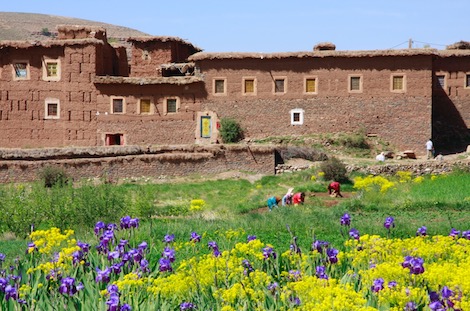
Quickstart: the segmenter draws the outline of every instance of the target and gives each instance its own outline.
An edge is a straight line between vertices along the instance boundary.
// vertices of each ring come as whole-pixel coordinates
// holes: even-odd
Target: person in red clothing
[[[328,192],[331,197],[343,197],[340,190],[340,183],[336,181],[332,181],[328,186]]]
[[[292,203],[295,205],[303,204],[305,199],[305,193],[303,192],[297,192],[299,193],[295,193],[292,198]]]

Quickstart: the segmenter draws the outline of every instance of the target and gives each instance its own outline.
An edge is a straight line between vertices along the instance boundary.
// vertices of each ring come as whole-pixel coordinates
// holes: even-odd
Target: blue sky
[[[468,15],[470,11],[470,0],[321,0],[293,0],[289,1],[275,0],[268,1],[262,0],[199,0],[175,0],[171,1],[145,0],[136,1],[128,0],[26,0],[8,1],[2,0],[0,11],[39,13],[79,18],[130,27],[157,36],[175,36],[186,40],[208,52],[283,52],[310,51],[318,42],[333,42],[338,50],[369,50],[399,48],[407,48],[409,39],[413,39],[413,47],[418,48],[428,46],[439,49],[461,40],[470,41],[470,32],[468,28]]]

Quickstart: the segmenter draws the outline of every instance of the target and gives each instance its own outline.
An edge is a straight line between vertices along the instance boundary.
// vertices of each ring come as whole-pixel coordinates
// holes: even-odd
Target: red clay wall
[[[432,94],[429,86],[432,80],[432,56],[415,56],[409,57],[328,58],[312,58],[310,62],[305,59],[296,58],[279,60],[266,59],[238,60],[219,60],[203,61],[199,64],[205,79],[208,98],[203,104],[204,109],[217,111],[219,117],[232,117],[239,121],[246,132],[246,136],[252,138],[260,138],[267,135],[288,135],[333,132],[352,132],[362,128],[368,133],[375,134],[402,149],[413,149],[417,152],[422,151],[424,144],[431,134],[431,106]],[[391,75],[397,73],[406,75],[406,92],[402,93],[391,92]],[[359,93],[348,92],[348,77],[351,74],[363,76],[363,91]],[[255,77],[257,82],[257,95],[246,95],[242,93],[243,77]],[[300,108],[305,110],[305,120],[303,125],[292,126],[290,120],[290,109]],[[213,78],[227,78],[227,96],[213,94]],[[304,94],[304,79],[314,75],[318,80],[317,94],[311,95]],[[272,91],[275,77],[285,77],[287,85],[285,94],[276,94]]]
[[[38,179],[38,174],[44,167],[51,166],[62,167],[75,180],[86,178],[106,178],[112,180],[117,180],[121,178],[143,177],[158,178],[162,176],[184,176],[192,174],[214,174],[234,170],[242,170],[255,173],[274,174],[274,148],[270,147],[228,146],[219,145],[206,148],[171,148],[149,149],[139,154],[133,153],[129,155],[121,154],[113,154],[113,147],[109,147],[109,156],[107,157],[96,148],[96,152],[100,157],[74,158],[73,151],[68,153],[69,159],[65,158],[59,150],[60,157],[54,156],[54,149],[48,156],[41,159],[24,160],[19,156],[14,156],[7,160],[0,158],[0,183],[21,182],[30,182]],[[90,153],[93,154],[92,147]],[[32,149],[32,153],[37,152]],[[29,157],[34,156],[29,153]]]
[[[95,73],[95,47],[91,45],[84,46],[74,45],[70,46],[36,47],[15,50],[11,48],[2,54],[1,62],[0,101],[0,147],[19,147],[23,148],[74,145],[82,146],[95,144],[96,123],[94,118],[96,97],[92,81]],[[42,75],[42,60],[44,56],[51,59],[59,59],[61,68],[61,74],[60,81],[44,81]],[[13,80],[12,63],[16,60],[29,60],[30,68],[30,80],[18,81]],[[45,119],[45,98],[55,98],[60,100],[60,120]]]

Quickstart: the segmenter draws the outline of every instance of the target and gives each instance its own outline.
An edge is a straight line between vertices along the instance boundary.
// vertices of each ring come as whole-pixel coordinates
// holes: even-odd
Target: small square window
[[[225,92],[225,80],[220,79],[216,79],[214,82],[214,93],[217,94],[224,94]]]
[[[356,76],[352,76],[350,77],[349,90],[352,91],[361,91],[361,77]]]
[[[60,109],[59,100],[54,98],[47,98],[45,101],[45,119],[59,119],[60,117]]]
[[[115,114],[124,113],[124,100],[121,98],[115,98],[113,99],[112,100],[112,113]]]
[[[435,82],[435,86],[438,88],[444,89],[445,87],[445,75],[437,75],[436,78]]]
[[[177,111],[177,100],[175,99],[167,99],[167,113],[176,113]]]
[[[58,75],[58,63],[56,62],[50,62],[48,63],[47,64],[46,71],[46,75],[49,77],[57,77]]]
[[[43,61],[43,80],[48,81],[59,81],[60,79],[60,64],[59,60],[51,60],[47,59]]]
[[[140,113],[143,114],[150,114],[151,112],[151,103],[150,99],[141,99],[140,102]]]
[[[255,83],[254,79],[245,79],[244,82],[244,93],[254,93],[255,91]]]
[[[274,83],[275,89],[275,93],[284,93],[285,91],[285,80],[283,79],[275,79]]]
[[[404,90],[404,77],[402,76],[393,76],[392,79],[392,90],[396,91],[400,91]]]
[[[305,80],[305,92],[308,93],[316,93],[316,79],[314,78],[309,78]]]
[[[470,88],[470,74],[466,74],[465,81],[465,86],[466,88]]]
[[[17,62],[13,64],[14,72],[14,78],[17,79],[29,79],[29,64],[26,62]]]
[[[293,109],[290,111],[291,119],[291,125],[302,125],[304,121],[304,110],[302,109],[296,108],[298,109]]]

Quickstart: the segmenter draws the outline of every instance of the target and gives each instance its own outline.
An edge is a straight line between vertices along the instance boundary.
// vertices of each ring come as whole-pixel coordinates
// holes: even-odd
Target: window
[[[13,72],[14,80],[25,80],[29,79],[29,63],[25,61],[20,61],[13,63]]]
[[[112,98],[111,101],[111,106],[112,104],[111,111],[114,114],[120,114],[125,113],[125,109],[124,100],[123,98]]]
[[[43,63],[43,80],[48,81],[56,81],[60,80],[60,62],[57,60],[44,60]]]
[[[173,98],[167,98],[165,101],[164,109],[166,114],[171,113],[177,113],[179,109],[179,99],[177,98],[171,97]]]
[[[405,88],[404,81],[404,76],[402,75],[393,75],[392,78],[392,91],[404,91],[404,86]]]
[[[302,125],[304,121],[304,110],[299,108],[295,109],[293,109],[290,111],[291,119],[291,125]]]
[[[226,89],[225,88],[226,83],[225,79],[215,79],[214,82],[214,94],[224,94],[226,93]]]
[[[153,113],[152,108],[151,100],[149,99],[140,99],[139,104],[139,113],[142,114],[149,114]]]
[[[60,103],[59,99],[51,98],[46,98],[45,103],[45,119],[59,119],[60,117]]]
[[[250,78],[246,78],[248,79],[244,79],[244,91],[243,89],[244,94],[248,94],[253,95],[255,94],[255,80]]]
[[[274,92],[277,93],[285,93],[285,79],[275,79],[274,82]]]
[[[445,89],[445,75],[436,75],[435,85],[437,89],[438,88]]]
[[[124,135],[122,134],[106,134],[105,137],[105,144],[106,146],[119,145],[124,145]]]
[[[354,92],[361,92],[362,90],[362,80],[360,76],[350,76],[349,79],[349,91]]]
[[[307,78],[305,81],[305,93],[309,93],[316,94],[317,92],[317,87],[316,82],[317,84],[317,79],[315,78]]]
[[[470,88],[470,74],[466,74],[465,81],[465,86],[466,88]]]

